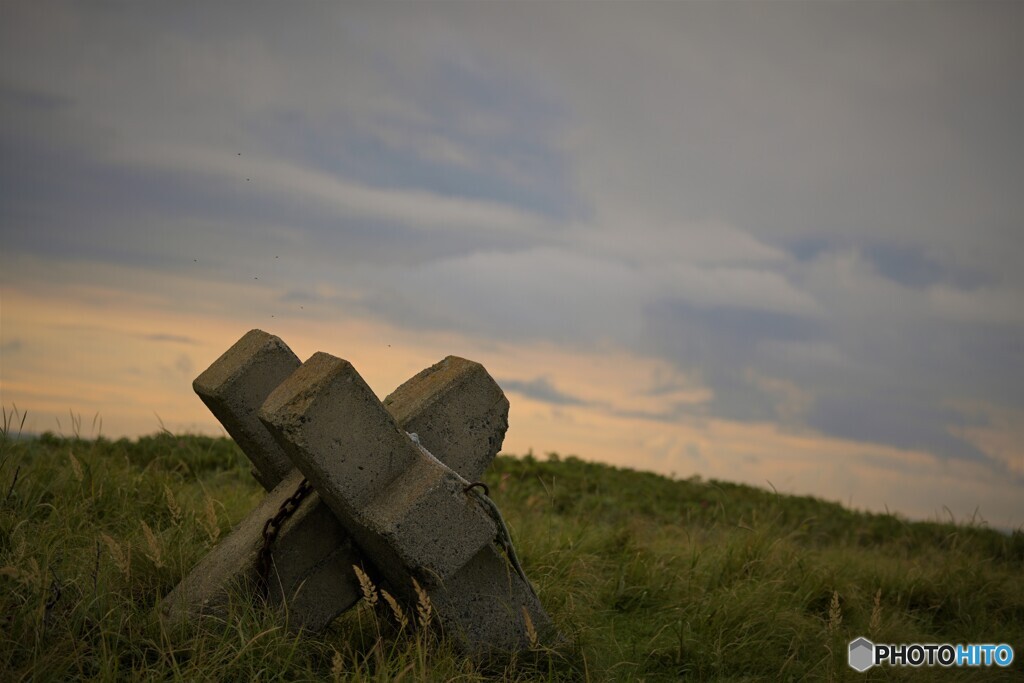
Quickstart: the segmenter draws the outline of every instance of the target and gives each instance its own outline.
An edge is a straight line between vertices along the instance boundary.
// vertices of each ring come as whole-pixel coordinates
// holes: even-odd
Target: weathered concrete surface
[[[430,427],[420,443],[454,463],[470,463],[479,470],[470,472],[477,479],[499,450],[507,427],[508,401],[481,364],[450,356],[402,385],[391,395],[399,423],[408,431],[417,426]],[[274,575],[270,577],[268,598],[275,604],[287,604],[290,626],[319,631],[358,600],[361,594],[351,567],[364,561],[333,514],[314,492],[307,497],[280,531],[273,545]],[[190,620],[201,614],[222,615],[232,585],[253,583],[257,578],[257,555],[262,543],[262,525],[296,489],[302,477],[293,469],[282,484],[192,570],[164,601],[164,614],[172,621]],[[257,430],[246,420],[259,408],[247,405],[246,400],[264,399],[267,393],[250,389],[260,382],[246,373],[260,374],[269,356],[281,359],[274,348],[283,341],[254,329],[197,380],[206,395],[216,397],[221,423],[244,427],[246,434],[259,436],[245,441],[251,450],[271,436],[261,421]],[[486,399],[475,402],[462,401],[463,394]],[[288,460],[275,441],[273,451]],[[259,450],[255,457],[243,446],[252,461],[260,459]]]
[[[496,536],[496,527],[488,515],[463,492],[467,481],[421,451],[396,422],[350,363],[322,352],[313,355],[269,396],[258,414],[294,462],[362,548],[371,554],[371,561],[387,575],[386,561],[397,560],[423,580],[433,582],[449,577]],[[425,526],[417,520],[423,516],[444,523]]]
[[[529,631],[524,614],[525,610],[540,643],[552,643],[556,636],[553,623],[529,585],[515,573],[500,550],[493,543],[482,548],[468,563],[442,585],[428,591],[441,621],[444,632],[451,635],[472,654],[481,655],[522,650],[531,645]]]
[[[353,565],[361,565],[373,575],[374,570],[366,565],[361,553],[353,545],[350,536],[314,490],[283,526],[273,546],[272,557],[274,570],[271,575],[268,596],[272,604],[283,605],[287,610],[289,626],[296,630],[301,627],[308,631],[319,632],[344,611],[356,603],[363,596],[352,569]],[[295,482],[296,488],[303,476],[296,468],[287,480]],[[272,515],[274,511],[264,510],[268,515]]]
[[[482,365],[453,356],[449,357],[422,371],[404,383],[382,402],[388,411],[404,430],[418,435],[420,443],[450,468],[472,482],[480,479],[500,449],[508,424],[509,403],[504,394]]]
[[[330,512],[322,505],[314,492],[310,494],[282,529],[275,550],[289,558],[282,563],[284,576],[270,578],[268,597],[279,603],[287,587],[292,589],[288,608],[296,620],[294,625],[320,629],[337,616],[339,606],[348,607],[360,599],[359,587],[350,579],[352,562],[360,562],[344,530],[331,515],[327,521],[316,518]],[[258,559],[263,540],[262,533],[265,522],[276,514],[282,503],[294,493],[304,476],[294,469],[278,486],[269,493],[213,550],[200,560],[180,584],[165,597],[162,607],[165,616],[173,623],[181,623],[202,616],[226,617],[227,602],[232,590],[253,588],[259,580]],[[297,588],[305,574],[313,575],[312,583]],[[314,543],[308,545],[310,532],[314,532]],[[341,571],[340,562],[348,562],[345,572]],[[318,565],[323,565],[324,571],[310,571]]]
[[[257,417],[257,411],[267,396],[302,363],[281,339],[255,328],[247,333],[192,382],[194,390],[244,452],[254,467],[253,475],[268,492],[272,489],[293,469],[293,465]]]
[[[525,608],[537,633],[547,635],[552,624],[527,583],[511,569],[494,542],[498,530],[488,512],[465,492],[467,481],[413,443],[349,363],[321,352],[310,358],[268,397],[258,415],[317,491],[393,589],[408,600],[415,600],[411,581],[414,577],[428,592],[445,632],[454,637],[468,653],[476,655],[521,649],[530,643],[523,613]]]

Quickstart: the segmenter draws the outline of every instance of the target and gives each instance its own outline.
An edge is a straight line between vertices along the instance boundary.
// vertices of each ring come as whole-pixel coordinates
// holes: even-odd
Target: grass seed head
[[[528,610],[525,605],[521,607],[529,643],[531,649],[536,649],[539,644],[539,637]]]
[[[155,534],[145,521],[141,521],[144,536],[146,540],[147,548],[146,556],[152,561],[158,569],[164,566],[160,544]]]
[[[375,608],[378,603],[378,595],[377,590],[371,579],[358,565],[353,565],[353,569],[359,582],[362,594],[364,599],[371,607]]]
[[[208,495],[205,499],[204,510],[203,525],[209,537],[211,543],[216,542],[220,534],[220,530],[216,511],[213,500]]]
[[[881,625],[881,588],[879,588],[875,594],[869,622],[869,630],[873,636],[877,633]]]
[[[431,599],[426,591],[418,582],[415,578],[412,578],[413,585],[417,596],[417,614],[419,627],[424,630],[428,628],[432,620],[433,610]]]
[[[164,491],[166,503],[173,522],[178,525],[183,517],[182,509],[177,502],[173,492],[169,486],[165,484],[164,487]]]
[[[834,591],[830,603],[828,618],[828,630],[831,635],[837,632],[842,623],[842,615],[838,591]]]
[[[408,624],[408,619],[404,611],[397,601],[388,591],[381,589],[381,594],[388,605],[399,624],[400,630],[404,630]]]
[[[113,560],[115,565],[126,578],[130,578],[130,549],[126,552],[118,542],[106,533],[101,533],[100,537],[102,541],[107,548]]]
[[[80,483],[84,481],[84,473],[81,464],[70,449],[68,453],[71,469],[76,480]]]
[[[336,649],[332,648],[331,671],[332,677],[336,680],[341,680],[341,678],[346,672],[344,659],[341,654]]]

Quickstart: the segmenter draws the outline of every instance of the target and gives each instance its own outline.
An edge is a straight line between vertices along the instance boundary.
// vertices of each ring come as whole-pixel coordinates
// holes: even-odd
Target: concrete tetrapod
[[[304,477],[293,468],[281,478],[281,462],[291,462],[254,414],[272,388],[264,377],[286,378],[300,363],[279,338],[255,329],[244,336],[194,382],[195,389],[255,465],[260,483],[275,486],[251,513],[201,561],[164,600],[164,614],[174,623],[206,614],[222,617],[232,586],[258,581],[264,525],[295,492]],[[445,460],[477,480],[499,450],[507,427],[508,402],[501,390],[480,364],[451,356],[409,379],[385,400],[393,416],[404,428],[423,430],[423,439]],[[288,605],[290,627],[319,631],[362,596],[351,566],[364,561],[329,508],[312,492],[281,527],[272,546],[273,571],[266,584],[271,603]]]
[[[527,580],[495,544],[500,522],[474,494],[467,493],[468,482],[422,448],[399,426],[349,362],[318,352],[272,392],[258,414],[288,455],[395,591],[409,601],[415,601],[413,578],[426,590],[443,629],[469,654],[478,657],[526,648],[537,633],[542,639],[553,633],[552,623]]]

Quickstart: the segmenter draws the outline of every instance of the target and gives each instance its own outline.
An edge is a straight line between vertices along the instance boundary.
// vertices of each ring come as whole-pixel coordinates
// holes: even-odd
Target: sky
[[[656,2],[178,3],[54,3],[6,1],[0,11],[0,404],[28,415],[25,430],[114,437],[170,431],[223,434],[191,389],[191,381],[244,333],[255,327],[280,336],[303,359],[320,350],[350,360],[381,398],[421,369],[452,353],[484,363],[511,400],[507,453],[558,453],[676,476],[736,481],[919,519],[981,520],[1003,530],[1024,526],[1024,133],[1024,4],[1013,2]]]

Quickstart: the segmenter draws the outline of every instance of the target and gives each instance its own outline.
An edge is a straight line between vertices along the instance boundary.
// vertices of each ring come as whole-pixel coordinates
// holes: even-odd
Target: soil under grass
[[[282,629],[276,613],[239,595],[227,624],[200,624],[174,632],[160,623],[158,601],[263,495],[236,444],[226,439],[162,434],[133,441],[86,440],[48,435],[22,441],[4,432],[0,441],[0,680],[138,679],[175,680],[772,680],[1021,680],[1024,666],[1024,533],[1002,534],[983,525],[908,522],[896,516],[856,513],[835,504],[716,481],[678,480],[566,458],[498,457],[485,479],[512,532],[523,565],[566,640],[481,669],[431,633],[398,627],[365,604],[346,614],[322,635],[297,637]],[[1010,669],[921,669],[877,667],[859,675],[847,666],[847,643],[858,636],[890,643],[1009,643],[1018,655]]]

